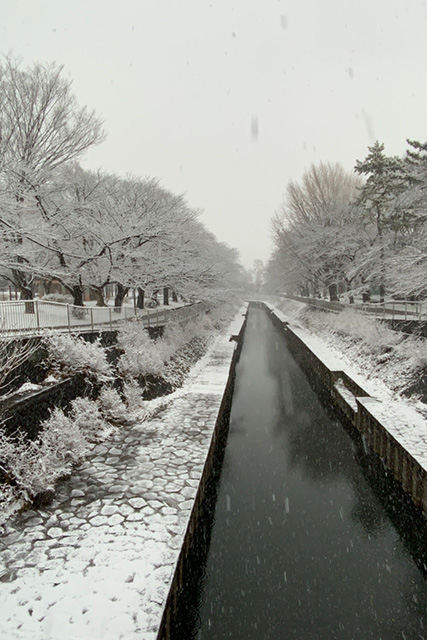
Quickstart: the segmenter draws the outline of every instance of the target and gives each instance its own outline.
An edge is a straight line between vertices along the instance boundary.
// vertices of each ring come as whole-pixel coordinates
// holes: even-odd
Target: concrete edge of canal
[[[419,429],[415,429],[415,434],[411,432],[410,420],[404,424],[399,416],[394,416],[385,403],[371,396],[345,372],[344,365],[335,358],[329,358],[310,344],[310,340],[303,330],[291,326],[281,312],[263,303],[258,303],[260,307],[269,313],[274,325],[285,333],[290,351],[305,371],[315,375],[325,391],[330,395],[332,401],[361,435],[365,446],[378,456],[382,463],[392,474],[417,507],[427,516],[427,468],[425,452],[426,445],[425,438],[420,437]]]
[[[156,640],[168,640],[171,636],[171,622],[176,613],[179,592],[182,588],[185,577],[185,569],[197,540],[198,524],[205,496],[207,486],[213,473],[213,469],[217,461],[218,455],[227,437],[228,425],[235,380],[235,370],[241,351],[248,310],[246,306],[244,314],[242,308],[230,326],[227,334],[229,342],[235,344],[230,350],[228,375],[225,380],[223,396],[219,403],[217,416],[213,427],[211,441],[207,452],[193,506],[189,515],[182,543],[171,578],[168,595],[165,601]]]

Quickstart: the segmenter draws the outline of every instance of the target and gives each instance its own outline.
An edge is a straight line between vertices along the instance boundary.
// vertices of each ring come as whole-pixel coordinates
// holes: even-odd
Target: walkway
[[[211,439],[228,374],[235,343],[229,341],[229,335],[238,333],[243,320],[241,310],[227,332],[220,337],[193,373],[191,380],[152,420],[121,429],[111,441],[95,446],[90,459],[80,466],[72,478],[60,484],[55,502],[47,510],[27,511],[8,524],[0,541],[0,637],[12,640],[155,640],[166,599]]]
[[[207,308],[205,304],[199,303],[188,305],[172,302],[168,305],[159,305],[153,309],[138,309],[132,305],[125,304],[121,307],[115,307],[111,306],[99,307],[89,303],[83,307],[76,307],[72,305],[36,299],[32,301],[18,301],[0,302],[0,337],[5,337],[25,335],[40,335],[47,330],[59,332],[77,332],[110,331],[116,329],[118,324],[123,321],[138,318],[142,321],[145,327],[161,326],[170,321],[174,321],[176,317],[187,317],[199,313]],[[31,309],[31,313],[26,313],[26,307]]]

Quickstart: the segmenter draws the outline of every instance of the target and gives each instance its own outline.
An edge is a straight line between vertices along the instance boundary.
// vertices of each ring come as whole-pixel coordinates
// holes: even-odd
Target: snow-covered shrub
[[[69,294],[52,293],[50,294],[43,295],[41,299],[45,301],[56,302],[66,304],[73,304],[73,298],[74,297]]]
[[[123,392],[125,399],[126,404],[130,412],[138,411],[145,408],[145,402],[143,398],[143,390],[138,384],[135,380],[130,379],[124,383],[123,388]]]
[[[13,374],[29,360],[38,349],[38,345],[37,341],[32,339],[28,340],[4,339],[0,342],[0,390],[2,394],[8,392],[13,381]],[[2,323],[0,322],[0,328]]]
[[[23,505],[22,499],[19,493],[15,488],[8,484],[0,484],[0,525],[4,523],[7,519]]]
[[[113,431],[112,427],[103,417],[98,403],[88,398],[77,398],[71,402],[71,409],[70,416],[74,424],[79,430],[87,441],[92,442],[99,442],[109,437]]]
[[[417,370],[427,368],[427,342],[425,339],[414,336],[410,336],[403,341],[397,346],[396,350],[400,357],[407,361],[411,369]]]
[[[87,441],[77,422],[65,415],[62,409],[55,407],[49,418],[42,423],[42,428],[38,441],[40,446],[40,450],[46,461],[46,463],[57,469],[59,475],[64,475],[63,467],[69,463],[73,464],[83,459],[88,451]]]
[[[161,341],[170,346],[170,350],[173,352],[192,337],[189,333],[192,333],[189,327],[189,322],[185,324],[177,322],[169,322],[165,327]]]
[[[185,344],[191,341],[193,338],[198,337],[211,336],[214,332],[214,327],[213,318],[206,315],[201,315],[183,323],[174,322],[167,324],[163,334],[162,339],[169,347],[171,354],[175,352]]]
[[[39,437],[34,441],[30,441],[21,434],[9,436],[1,429],[0,434],[0,470],[3,476],[4,483],[1,487],[2,498],[3,502],[20,496],[26,500],[32,499],[41,492],[53,488],[56,480],[70,473],[73,464],[83,459],[88,449],[88,444],[80,430],[77,423],[66,416],[61,409],[55,408],[48,419],[42,423]]]
[[[118,361],[118,371],[125,377],[134,377],[145,376],[149,374],[160,375],[167,355],[162,347],[161,340],[152,340],[146,330],[138,323],[128,323],[123,326],[118,333],[117,343],[119,347],[123,352]]]
[[[326,327],[331,331],[357,340],[361,340],[369,346],[374,352],[383,352],[391,349],[399,343],[402,339],[402,334],[393,330],[388,328],[384,323],[371,317],[365,316],[355,311],[348,309],[338,314],[318,312],[309,312],[305,317],[305,322],[309,327],[316,328]]]
[[[100,344],[99,339],[92,343],[86,342],[83,338],[65,334],[56,334],[46,337],[44,340],[48,350],[49,358],[55,372],[63,376],[67,376],[79,373],[84,373],[95,377],[98,382],[106,382],[111,381],[113,374],[112,369],[107,360],[106,350]]]
[[[151,339],[147,331],[142,328],[138,323],[132,323],[125,325],[120,329],[118,337],[118,344],[123,353],[118,362],[118,370],[127,378],[137,378],[141,376],[153,375],[163,377],[168,373],[167,364],[175,354],[194,338],[212,334],[213,330],[212,321],[208,318],[204,316],[182,323],[172,322],[165,326],[163,336],[155,340]],[[178,366],[176,362],[174,366]]]
[[[3,473],[5,478],[15,486],[16,491],[26,499],[31,499],[38,493],[52,487],[55,480],[61,475],[67,474],[71,467],[71,463],[65,463],[60,466],[52,463],[52,456],[53,452],[49,449],[44,449],[39,441],[27,441],[23,436],[9,437],[4,433],[0,433],[0,469]]]
[[[111,422],[123,424],[127,422],[129,418],[129,413],[125,404],[116,390],[110,387],[104,387],[101,391],[97,401],[101,412],[106,419]]]

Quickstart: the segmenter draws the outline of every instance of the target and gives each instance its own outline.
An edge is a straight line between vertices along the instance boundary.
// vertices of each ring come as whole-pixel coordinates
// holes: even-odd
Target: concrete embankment
[[[274,324],[286,333],[289,349],[305,371],[315,376],[322,386],[330,395],[332,400],[361,435],[365,445],[376,454],[416,505],[427,515],[427,422],[421,415],[411,408],[376,398],[369,394],[346,370],[346,365],[328,352],[328,348],[320,344],[318,340],[306,331],[289,323],[285,315],[278,310],[261,303],[261,306],[269,313]]]

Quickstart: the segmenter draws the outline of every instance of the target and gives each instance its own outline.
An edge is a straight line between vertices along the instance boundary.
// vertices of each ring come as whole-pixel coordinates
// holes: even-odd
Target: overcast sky
[[[306,167],[321,160],[340,161],[351,172],[356,160],[365,158],[368,146],[379,138],[389,154],[404,154],[407,137],[427,141],[427,1],[421,0],[16,0],[0,0],[0,40],[2,53],[11,51],[26,63],[54,61],[64,65],[64,71],[71,79],[79,103],[91,106],[104,121],[108,137],[102,145],[89,151],[83,164],[90,168],[102,167],[111,172],[159,177],[163,185],[176,193],[185,193],[190,206],[203,210],[202,219],[218,238],[239,249],[243,264],[248,267],[257,258],[267,260],[271,250],[269,220],[279,206],[290,178],[298,179]]]

